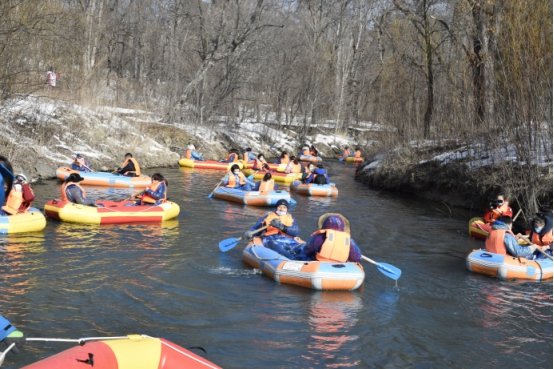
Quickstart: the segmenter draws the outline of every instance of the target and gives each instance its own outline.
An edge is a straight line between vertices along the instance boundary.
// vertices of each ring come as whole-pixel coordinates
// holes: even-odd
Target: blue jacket
[[[316,168],[307,178],[305,183],[315,183],[315,178],[319,176],[323,176],[325,179],[325,184],[329,184],[330,182],[327,172],[324,168]]]
[[[515,237],[510,233],[506,231],[504,238],[504,244],[506,248],[507,254],[517,257],[532,258],[533,256],[533,251],[527,246],[519,245]],[[492,230],[504,230],[509,231],[509,226],[502,222],[497,220],[492,225]]]
[[[166,196],[167,187],[164,181],[162,181],[155,191],[150,190],[152,189],[147,189],[143,192],[156,200],[157,205],[161,203],[161,202]]]

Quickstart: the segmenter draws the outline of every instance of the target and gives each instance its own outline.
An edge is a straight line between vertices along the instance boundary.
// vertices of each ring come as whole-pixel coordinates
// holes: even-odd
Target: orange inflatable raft
[[[112,339],[104,339],[97,341],[87,341],[82,345],[74,347],[24,367],[21,369],[154,369],[200,369],[209,368],[216,369],[220,367],[184,348],[164,339],[140,335],[131,335],[124,337],[119,337]]]
[[[289,184],[298,179],[302,177],[302,173],[291,173],[271,172],[273,181],[285,184]],[[263,179],[266,172],[264,171],[256,171],[252,169],[243,169],[244,174],[248,176],[253,175],[253,179],[258,181]]]
[[[544,259],[530,260],[523,258],[514,257],[509,255],[503,255],[492,253],[482,249],[474,250],[467,256],[466,261],[467,269],[472,272],[486,275],[496,277],[503,280],[515,280],[513,279],[539,281],[553,279],[553,262],[549,259]]]
[[[159,205],[135,205],[134,201],[125,200],[116,202],[107,200],[97,200],[97,207],[83,205],[55,199],[49,201],[45,204],[44,211],[47,216],[54,219],[67,222],[87,224],[105,224],[155,222],[157,223],[177,217],[180,211],[179,205],[170,201],[166,201]]]

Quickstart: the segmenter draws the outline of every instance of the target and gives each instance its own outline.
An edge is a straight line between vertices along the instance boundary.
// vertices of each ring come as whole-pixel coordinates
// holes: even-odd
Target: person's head
[[[294,159],[292,159],[292,160],[295,165],[299,164],[299,162],[298,158],[294,157]]]
[[[532,222],[533,230],[536,233],[540,233],[543,229],[545,225],[545,219],[544,219],[540,217],[535,217]]]
[[[263,160],[264,159],[264,155],[261,153],[256,157],[260,160]]]
[[[248,147],[244,150],[247,152],[251,152],[253,150],[249,147]]]
[[[265,174],[263,178],[263,181],[268,181],[272,179],[272,174],[269,172],[265,173]]]
[[[511,229],[513,222],[512,218],[508,216],[502,216],[498,218],[497,221],[505,224]]]
[[[239,165],[235,164],[233,164],[230,169],[231,173],[236,174],[234,175],[238,175],[240,173],[240,169]]]
[[[328,229],[347,232],[350,232],[350,227],[349,222],[342,214],[336,213],[328,213],[321,216],[318,221],[318,227],[321,229]]]
[[[126,160],[127,158],[131,158],[134,156],[130,153],[126,153],[125,156]]]
[[[75,156],[76,159],[80,159],[83,158],[83,155],[79,153],[76,153]]]
[[[66,178],[65,182],[77,183],[82,181],[85,179],[82,177],[77,173],[72,173]]]
[[[346,144],[344,147],[345,150],[348,150],[349,148]]]
[[[195,150],[195,145],[193,144],[189,144],[187,148],[187,149],[194,150]]]
[[[317,164],[317,168],[323,169],[324,168],[323,164],[319,163]]]
[[[284,200],[285,199],[281,199],[276,202],[276,209],[275,211],[277,215],[281,216],[286,215],[288,211],[289,205],[288,201]]]
[[[282,158],[286,158],[284,157],[288,156],[288,153],[285,151],[282,152],[280,157]]]
[[[15,176],[15,180],[20,183],[24,183],[28,181],[27,178],[24,174],[20,173]]]
[[[495,208],[501,207],[506,201],[506,199],[504,195],[503,194],[499,194],[495,196],[495,197],[490,203],[490,207],[494,209]]]
[[[314,164],[313,163],[309,163],[308,166],[308,170],[311,172],[313,172],[315,169],[316,168]]]
[[[359,147],[355,147],[355,151],[360,151],[360,148]]]
[[[164,176],[162,174],[158,173],[154,173],[151,177],[152,181],[157,181],[159,182],[164,180]]]

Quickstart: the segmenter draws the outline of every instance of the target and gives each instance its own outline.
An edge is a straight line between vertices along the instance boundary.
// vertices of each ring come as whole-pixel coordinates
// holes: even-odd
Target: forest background
[[[514,204],[531,212],[552,201],[552,2],[541,0],[519,1],[469,0],[88,0],[4,0],[0,2],[0,98],[4,107],[26,96],[42,96],[89,107],[110,105],[154,112],[167,124],[212,129],[224,119],[231,126],[248,118],[279,130],[294,130],[300,143],[317,127],[325,126],[327,134],[357,135],[366,122],[376,122],[388,128],[372,135],[372,144],[364,146],[366,158],[379,157],[380,166],[361,166],[358,177],[371,185],[409,192],[445,190],[475,196],[480,201],[497,191],[509,191]],[[41,144],[53,145],[51,134],[36,122],[27,122],[16,129],[23,135],[36,135]],[[0,143],[15,163],[29,158],[14,140],[2,134]],[[427,160],[441,150],[456,150],[458,158],[446,168],[436,160]],[[45,89],[46,71],[53,69],[58,73],[57,87]],[[487,166],[471,164],[475,158],[488,158]],[[14,119],[2,120],[5,132]],[[79,131],[78,123],[70,129]],[[154,136],[157,132],[140,132]]]

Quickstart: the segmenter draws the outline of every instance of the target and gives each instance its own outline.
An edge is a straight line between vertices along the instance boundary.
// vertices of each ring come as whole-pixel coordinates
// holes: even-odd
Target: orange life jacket
[[[362,155],[360,150],[356,150],[354,154],[354,157],[357,158],[361,158]]]
[[[134,158],[128,158],[121,164],[120,168],[124,168],[128,163],[130,160],[134,165],[135,169],[134,173],[133,171],[130,171],[123,174],[129,173],[133,173],[137,176],[140,176],[141,174],[141,170],[139,165],[136,159]]]
[[[287,234],[281,231],[281,230],[270,225],[272,219],[279,219],[283,225],[288,227],[292,226],[294,221],[291,215],[288,213],[282,216],[277,215],[275,212],[270,212],[267,216],[263,222],[263,225],[269,225],[264,234],[264,236],[269,236],[277,234],[285,235]]]
[[[146,193],[141,196],[141,202],[145,203],[154,204],[158,201]],[[158,181],[158,182],[153,183],[148,187],[151,191],[155,192],[158,188],[161,185],[162,181]],[[167,200],[167,195],[165,191],[162,199],[160,199],[162,202]]]
[[[532,243],[540,246],[544,246],[549,245],[553,243],[553,232],[551,229],[549,232],[545,233],[542,237],[538,234],[534,232],[532,232],[531,241]]]
[[[259,192],[263,194],[268,193],[274,190],[274,181],[275,180],[271,179],[268,181],[261,181],[260,183]]]
[[[488,210],[485,214],[483,218],[486,223],[491,223],[493,222],[500,217],[506,215],[504,216],[509,216],[511,217],[513,213],[507,201],[506,201],[499,207],[501,208],[496,208]]]
[[[68,183],[64,183],[61,188],[61,200],[64,201],[69,201],[67,195],[66,190],[70,185],[74,185],[78,187],[82,192],[82,197],[85,198],[86,198],[86,192],[78,183],[72,182],[66,182]]]
[[[325,240],[315,258],[320,261],[329,261],[346,262],[348,259],[350,251],[350,234],[347,232],[328,229],[326,229],[315,231],[312,235],[325,233]]]
[[[7,199],[6,204],[5,206],[2,206],[2,210],[11,215],[17,214],[23,202],[23,193],[24,192],[15,190],[15,186],[10,192]]]
[[[504,242],[504,237],[507,231],[508,230],[497,229],[499,230],[493,229],[489,234],[487,238],[485,243],[486,249],[489,252],[503,255],[507,255],[506,248]]]
[[[281,158],[280,159],[280,164],[288,164],[290,161],[289,155],[286,155]]]
[[[185,152],[185,158],[187,159],[191,159],[192,157],[192,150],[190,149],[186,149]]]
[[[243,186],[246,182],[246,178],[242,172],[238,172],[240,173],[237,175],[236,175],[233,173],[229,173],[228,176],[228,183],[226,186],[226,187],[235,188],[237,185],[236,177],[238,176],[239,177],[239,185]]]

